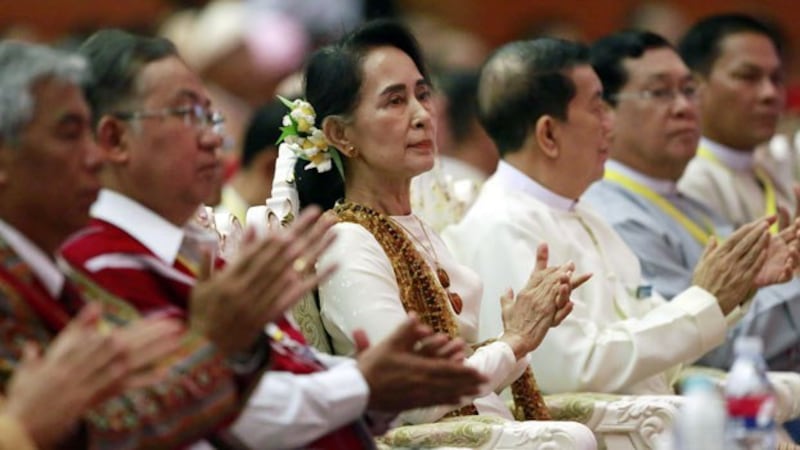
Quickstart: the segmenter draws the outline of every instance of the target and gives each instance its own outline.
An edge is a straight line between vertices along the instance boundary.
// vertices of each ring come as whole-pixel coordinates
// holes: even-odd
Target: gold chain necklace
[[[463,301],[459,294],[449,291],[451,283],[449,275],[443,267],[440,262],[434,245],[428,234],[425,226],[421,219],[412,213],[411,215],[418,223],[429,245],[430,251],[418,237],[399,221],[393,218],[392,221],[400,226],[407,235],[413,240],[418,243],[422,251],[432,257],[434,261],[434,267],[437,279],[447,295],[450,303],[455,313],[460,314],[463,309]]]

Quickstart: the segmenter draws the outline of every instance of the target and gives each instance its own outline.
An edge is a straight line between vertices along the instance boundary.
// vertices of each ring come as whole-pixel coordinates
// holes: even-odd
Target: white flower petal
[[[330,157],[328,157],[322,162],[318,165],[316,167],[317,171],[320,173],[326,172],[331,170],[332,166],[332,162]]]

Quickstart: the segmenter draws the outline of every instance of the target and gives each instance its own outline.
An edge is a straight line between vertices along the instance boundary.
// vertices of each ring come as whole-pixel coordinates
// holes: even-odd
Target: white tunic
[[[556,195],[505,162],[501,162],[496,173],[487,182],[473,207],[461,223],[445,230],[443,237],[457,257],[480,274],[485,283],[483,300],[481,337],[492,336],[498,333],[500,313],[498,299],[509,286],[517,292],[524,286],[535,264],[536,247],[543,241],[549,245],[550,264],[576,263],[576,273],[593,273],[593,278],[571,294],[575,309],[561,325],[549,331],[540,347],[531,354],[532,365],[541,389],[547,393],[586,391],[638,394],[672,394],[671,382],[680,364],[692,362],[725,340],[727,323],[714,297],[702,288],[691,287],[668,302],[657,294],[648,295],[648,286],[642,278],[637,258],[611,227],[583,204]]]
[[[756,177],[755,168],[759,168],[774,184],[777,203],[793,212],[795,202],[790,182],[783,177],[777,175],[780,171],[774,166],[775,161],[765,158],[755,158],[755,152],[745,152],[737,151],[707,139],[702,138],[698,147],[706,149],[713,157],[705,157],[699,154],[692,159],[678,184],[679,191],[705,205],[737,227],[765,216],[766,206],[764,188]]]
[[[338,237],[333,245],[320,259],[318,266],[323,268],[332,263],[338,264],[339,270],[319,288],[322,321],[332,340],[334,352],[341,355],[351,354],[354,349],[352,334],[355,329],[363,329],[373,344],[390,335],[406,318],[407,314],[402,305],[397,281],[390,261],[373,235],[360,225],[352,223],[338,223],[332,228]],[[450,291],[458,293],[463,301],[463,311],[455,317],[461,337],[468,343],[476,343],[478,335],[481,284],[476,274],[453,259],[443,242],[430,228],[426,227],[427,237],[415,216],[397,216],[393,218],[416,237],[412,241],[428,264],[434,267],[436,259],[447,272],[451,282]],[[527,361],[523,358],[518,362],[509,346],[501,341],[480,348],[467,359],[467,364],[476,368],[490,379],[484,390],[487,394],[475,400],[475,405],[480,413],[512,418],[506,405],[496,393],[510,384],[524,371]],[[421,423],[434,422],[456,406],[441,406],[404,413],[401,419],[408,423]]]

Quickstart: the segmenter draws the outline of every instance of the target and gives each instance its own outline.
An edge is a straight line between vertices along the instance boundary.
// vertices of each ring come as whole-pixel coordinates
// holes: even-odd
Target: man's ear
[[[131,131],[128,127],[117,118],[110,116],[103,116],[98,123],[96,129],[96,138],[97,144],[104,153],[108,160],[113,163],[125,163],[129,158],[128,148],[126,141]]]
[[[546,115],[542,115],[536,122],[534,126],[534,135],[538,147],[543,154],[549,158],[554,159],[558,158],[560,152],[558,140],[558,123],[552,116]]]
[[[337,116],[327,116],[322,123],[322,130],[326,138],[331,145],[336,148],[339,152],[348,157],[352,157],[353,148],[353,144],[348,136],[346,124],[342,118]]]

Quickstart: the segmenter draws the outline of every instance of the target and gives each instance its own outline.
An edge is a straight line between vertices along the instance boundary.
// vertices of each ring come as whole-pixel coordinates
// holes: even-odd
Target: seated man
[[[88,211],[99,190],[98,173],[104,159],[92,139],[90,111],[79,86],[89,76],[85,59],[30,44],[4,42],[0,46],[0,273],[0,376],[3,390],[14,396],[15,386],[8,386],[9,380],[24,360],[22,356],[29,341],[45,349],[87,300],[103,304],[103,317],[94,325],[109,331],[122,326],[130,345],[128,365],[135,371],[152,363],[149,354],[170,334],[137,326],[140,315],[128,304],[87,281],[75,285],[59,271],[54,256],[61,242],[88,222]],[[209,435],[236,415],[251,386],[266,365],[265,352],[240,372],[228,366],[230,356],[247,350],[252,341],[242,338],[257,332],[264,324],[242,322],[239,318],[216,317],[213,308],[193,310],[193,320],[180,335],[179,348],[157,362],[153,370],[161,376],[152,383],[128,390],[98,405],[82,416],[80,425],[67,429],[63,440],[36,442],[46,448],[60,443],[65,448],[159,448],[182,446]],[[271,299],[245,298],[233,302],[253,302],[264,309],[266,320],[277,316],[291,301],[280,307],[274,295]],[[93,341],[86,336],[81,344],[90,349]],[[233,279],[216,287],[228,288]],[[40,407],[58,407],[57,401]],[[120,370],[111,364],[105,370]],[[80,371],[70,374],[80,378]],[[71,406],[79,411],[81,404]],[[216,301],[206,300],[212,307]]]
[[[602,85],[589,63],[586,46],[553,38],[510,43],[494,53],[482,69],[478,101],[481,120],[503,155],[497,171],[485,184],[477,201],[461,223],[445,231],[445,239],[458,257],[478,271],[487,282],[484,293],[481,328],[483,337],[495,336],[500,332],[485,325],[500,323],[500,297],[508,290],[521,288],[535,260],[534,251],[541,242],[547,242],[554,265],[574,261],[576,273],[593,273],[592,278],[572,293],[573,311],[559,326],[551,330],[531,357],[541,389],[546,392],[592,391],[637,394],[672,394],[672,379],[681,363],[692,362],[724,341],[728,324],[741,314],[738,306],[746,301],[766,257],[768,220],[751,225],[723,244],[710,244],[696,271],[693,285],[669,302],[650,290],[642,278],[638,260],[613,229],[579,199],[592,183],[602,177],[608,152],[612,118],[602,97]]]
[[[209,269],[197,248],[191,245],[193,233],[184,227],[210,192],[220,169],[220,116],[211,109],[209,97],[199,77],[188,69],[169,40],[140,37],[117,30],[101,30],[87,40],[79,50],[89,59],[95,80],[86,91],[94,110],[94,123],[99,146],[110,160],[102,175],[104,187],[91,211],[91,225],[61,249],[77,277],[85,276],[135,305],[140,312],[166,311],[191,321],[194,312],[186,309],[196,296],[209,290],[202,274]],[[358,360],[321,360],[304,345],[303,337],[287,318],[282,317],[267,327],[273,371],[264,376],[233,429],[238,437],[254,448],[370,448],[374,445],[361,418],[366,408],[394,412],[408,408],[454,402],[467,393],[476,392],[484,377],[461,363],[464,347],[462,342],[448,343],[444,336],[425,338],[431,331],[412,320],[375,348],[365,350]],[[261,268],[239,261],[211,277],[211,281],[243,273],[246,278],[224,292],[235,297],[247,293],[257,296],[304,292],[326,274],[306,271],[332,240],[322,237],[330,223],[324,219],[314,224],[317,213],[302,212],[288,232],[268,237],[281,244],[278,249],[262,248],[263,244],[249,242],[240,256],[272,260],[284,266]],[[247,322],[258,310],[222,308],[217,313]],[[361,350],[368,346],[362,334],[355,337]],[[416,341],[428,344],[415,353]],[[267,345],[250,342],[256,350]]]
[[[726,14],[705,18],[693,26],[679,44],[679,53],[698,81],[698,96],[702,133],[696,157],[690,162],[678,185],[679,191],[705,205],[736,226],[776,213],[780,207],[791,210],[796,204],[791,181],[780,176],[774,161],[756,158],[756,147],[769,141],[774,134],[786,99],[783,65],[781,55],[783,44],[780,35],[769,26],[749,16],[738,14]]]
[[[691,285],[694,269],[701,257],[704,247],[711,236],[727,237],[734,229],[726,220],[696,201],[678,193],[676,185],[688,163],[695,154],[700,133],[696,86],[689,70],[666,40],[652,33],[632,31],[613,34],[596,42],[591,49],[592,65],[603,83],[605,99],[615,112],[614,138],[604,180],[593,185],[584,197],[616,230],[639,258],[644,276],[660,294],[670,300]],[[733,341],[738,335],[758,335],[764,340],[764,356],[770,368],[776,370],[800,371],[800,353],[797,349],[800,339],[800,281],[795,281],[760,289],[754,298],[752,306],[724,344],[702,359],[703,363],[727,370],[733,362]],[[794,239],[792,227],[786,231],[789,239]]]

